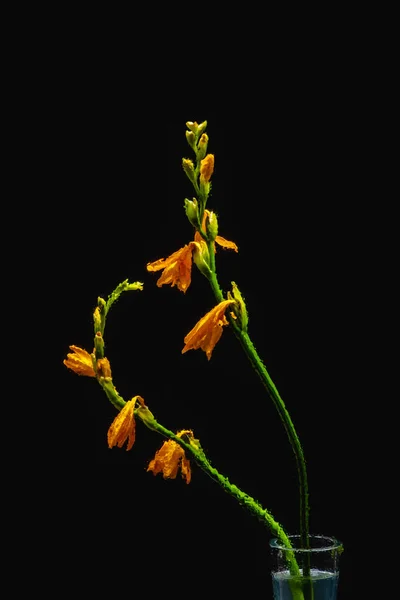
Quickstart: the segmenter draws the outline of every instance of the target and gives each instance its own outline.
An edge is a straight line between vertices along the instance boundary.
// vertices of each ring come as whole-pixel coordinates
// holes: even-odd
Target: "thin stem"
[[[221,487],[268,527],[273,534],[279,539],[286,548],[291,549],[292,547],[290,540],[280,524],[275,520],[270,512],[262,507],[256,500],[241,490],[235,485],[230,482],[228,478],[223,475],[211,465],[203,451],[196,448],[163,426],[153,418],[149,424],[148,420],[142,419],[143,423],[150,429],[156,431],[165,437],[171,439],[177,443],[190,455],[191,455],[201,469],[212,479],[218,483]],[[296,560],[295,553],[288,551],[287,556],[290,571],[293,576],[300,576],[300,570]],[[140,409],[134,412],[140,419],[141,415]],[[302,594],[295,598],[304,599]]]
[[[269,395],[273,401],[284,426],[295,456],[299,480],[300,504],[300,531],[301,543],[303,548],[309,548],[309,520],[308,483],[306,465],[304,454],[300,441],[290,416],[280,395],[267,370],[256,350],[247,332],[243,331],[234,320],[228,314],[228,318],[235,334],[254,369],[260,378]],[[219,303],[224,299],[222,291],[219,285],[215,269],[215,261],[213,245],[209,244],[211,274],[209,280],[216,299]],[[310,565],[308,553],[304,553],[307,555],[303,569],[304,576],[309,577]]]
[[[299,488],[300,536],[302,547],[309,548],[309,496],[306,463],[304,453],[300,441],[293,423],[282,399],[265,366],[258,354],[247,332],[239,326],[232,317],[228,315],[229,321],[245,353],[273,402],[277,410],[283,424],[295,456],[299,482]],[[206,238],[209,254],[209,261],[210,273],[208,277],[214,294],[218,302],[224,301],[224,296],[218,281],[216,271],[214,241],[207,232]],[[201,195],[199,205],[200,211],[199,220],[202,224],[207,201],[207,195]],[[303,568],[303,577],[310,577],[310,560],[309,553],[305,553]],[[196,158],[196,175],[199,171],[199,152],[195,148]],[[201,186],[195,185],[196,192],[200,191]]]

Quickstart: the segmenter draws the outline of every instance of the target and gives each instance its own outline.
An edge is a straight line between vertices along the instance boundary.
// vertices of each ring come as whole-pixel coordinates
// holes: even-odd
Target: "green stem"
[[[234,332],[251,364],[261,380],[270,397],[271,397],[281,419],[295,455],[299,481],[300,503],[300,533],[301,543],[303,548],[309,548],[309,520],[308,485],[306,463],[302,447],[293,423],[282,399],[265,366],[259,356],[247,332],[243,331],[234,320],[228,314],[228,318],[233,328]],[[215,261],[213,245],[209,244],[211,274],[209,280],[215,296],[218,302],[221,302],[224,298],[216,276],[215,267]],[[303,572],[304,576],[308,577],[310,573],[310,560],[307,552],[303,567]]]
[[[196,448],[153,419],[149,422],[146,418],[141,421],[150,429],[156,431],[166,438],[171,439],[177,443],[190,455],[204,472],[215,481],[228,493],[236,499],[240,504],[246,508],[269,528],[272,533],[279,539],[284,546],[290,550],[292,547],[290,540],[280,524],[275,520],[270,512],[262,507],[256,500],[241,490],[235,485],[230,482],[228,478],[224,476],[216,469],[212,466],[201,449]],[[301,575],[299,567],[296,560],[295,553],[289,551],[287,554],[288,564],[291,575],[298,577]],[[299,594],[293,597],[297,600],[305,599],[300,589]],[[141,409],[135,410],[135,415],[141,418]]]

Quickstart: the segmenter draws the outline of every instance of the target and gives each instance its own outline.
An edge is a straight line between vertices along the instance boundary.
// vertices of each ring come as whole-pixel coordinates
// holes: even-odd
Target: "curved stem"
[[[256,500],[241,490],[235,485],[230,482],[228,478],[223,475],[211,465],[207,458],[202,450],[196,448],[153,419],[149,422],[146,418],[141,421],[150,429],[156,431],[166,438],[171,439],[182,447],[195,461],[204,472],[215,481],[228,493],[232,496],[243,506],[267,526],[270,530],[282,543],[288,549],[292,548],[290,540],[280,524],[275,520],[270,512],[262,507]],[[288,567],[292,576],[301,576],[300,570],[296,560],[295,552],[287,552]],[[304,600],[304,596],[301,590],[297,590],[297,594],[293,596],[294,600]],[[141,409],[135,411],[135,415],[141,418]]]
[[[304,454],[302,447],[293,423],[282,399],[265,366],[258,354],[247,332],[243,331],[235,321],[228,315],[229,320],[234,332],[251,364],[261,380],[270,397],[273,401],[284,426],[295,456],[299,480],[300,504],[300,529],[301,543],[303,548],[309,548],[309,520],[308,483],[306,465]],[[219,303],[224,299],[223,294],[218,282],[215,270],[214,248],[209,243],[210,260],[212,272],[209,280],[215,296]],[[303,574],[308,577],[310,568],[309,560],[306,560],[303,566]]]

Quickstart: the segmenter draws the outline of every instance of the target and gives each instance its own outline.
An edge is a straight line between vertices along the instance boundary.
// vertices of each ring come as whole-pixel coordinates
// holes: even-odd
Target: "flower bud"
[[[214,156],[213,154],[209,154],[201,161],[200,172],[200,180],[205,182],[208,183],[214,170]]]
[[[197,267],[202,274],[208,278],[209,278],[211,274],[211,270],[209,265],[209,261],[210,261],[208,248],[206,243],[203,239],[199,242],[193,242],[194,248],[192,257]]]
[[[205,157],[207,150],[208,143],[209,139],[207,134],[203,133],[203,134],[200,139],[198,144],[198,148],[197,159],[201,160]]]
[[[197,134],[198,130],[198,126],[197,122],[186,122],[186,125],[190,131],[194,133],[195,134]]]
[[[196,183],[196,178],[194,166],[193,161],[189,159],[184,158],[183,160],[182,158],[182,165],[185,172],[190,181],[194,184]]]
[[[247,331],[248,319],[248,315],[246,306],[243,298],[235,282],[231,282],[232,286],[232,294],[228,291],[228,298],[236,300],[233,306],[234,314],[239,318],[239,322],[242,330],[245,332]]]
[[[126,290],[129,291],[139,290],[142,291],[143,289],[143,283],[141,282],[135,282],[126,285]]]
[[[186,197],[184,201],[185,203],[185,209],[186,215],[191,224],[198,229],[199,223],[198,206],[197,199],[193,197],[193,201],[189,201]]]
[[[102,320],[99,306],[97,306],[94,311],[93,317],[94,323],[94,330],[95,334],[98,332],[102,332]]]
[[[218,222],[216,214],[213,212],[208,212],[207,210],[206,225],[206,229],[207,235],[212,239],[210,240],[214,241],[218,234]]]
[[[186,131],[186,138],[191,148],[195,150],[195,145],[196,139],[195,134],[191,131]]]
[[[207,121],[205,121],[198,125],[197,130],[198,135],[201,135],[205,130],[207,126]]]

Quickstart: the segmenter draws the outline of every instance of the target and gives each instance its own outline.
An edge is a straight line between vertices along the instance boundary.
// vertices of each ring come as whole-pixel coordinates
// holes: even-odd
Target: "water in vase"
[[[311,577],[313,584],[314,600],[336,600],[337,596],[338,578],[338,574],[311,569]],[[274,596],[274,600],[293,600],[292,592],[289,583],[290,579],[294,579],[290,575],[289,571],[284,571],[272,574]]]

